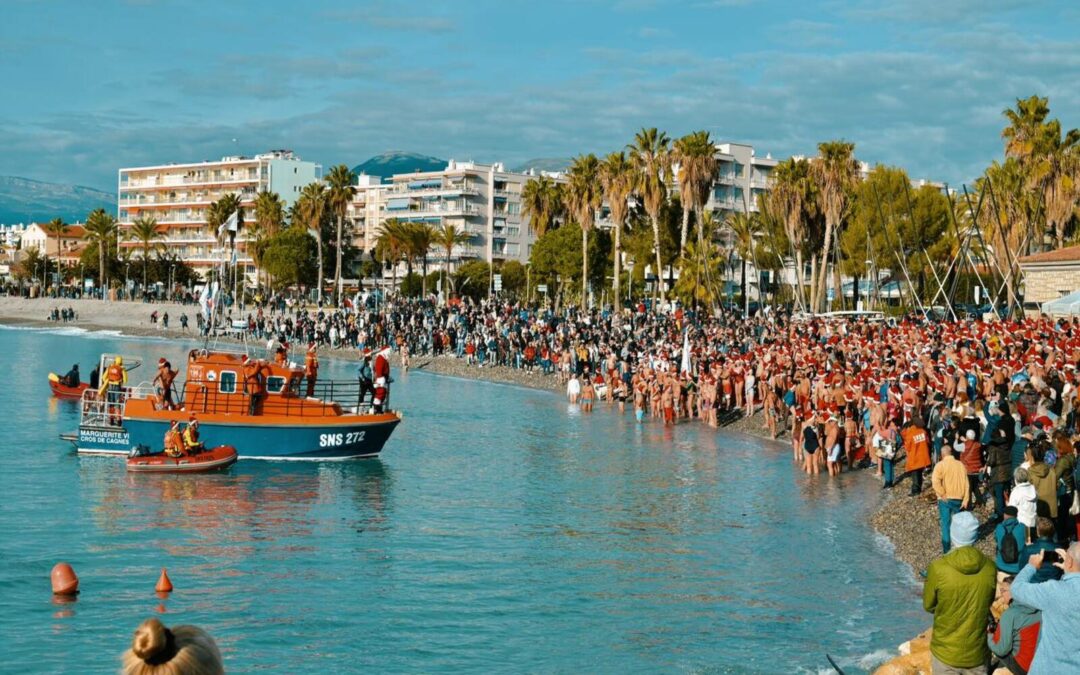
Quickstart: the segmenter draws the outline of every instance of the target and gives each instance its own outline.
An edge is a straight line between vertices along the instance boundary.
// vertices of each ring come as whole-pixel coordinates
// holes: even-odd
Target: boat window
[[[220,376],[219,392],[228,394],[236,392],[236,373],[232,371],[221,371]]]
[[[267,392],[279,393],[283,390],[285,382],[285,378],[280,376],[271,376],[267,378]]]

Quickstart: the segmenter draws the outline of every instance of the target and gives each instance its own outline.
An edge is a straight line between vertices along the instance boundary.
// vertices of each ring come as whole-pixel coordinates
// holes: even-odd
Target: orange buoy
[[[154,590],[159,593],[168,593],[173,591],[173,585],[167,574],[166,569],[162,568],[161,574]]]
[[[64,562],[55,564],[51,572],[51,584],[53,593],[57,595],[73,595],[78,593],[78,578],[70,564]]]

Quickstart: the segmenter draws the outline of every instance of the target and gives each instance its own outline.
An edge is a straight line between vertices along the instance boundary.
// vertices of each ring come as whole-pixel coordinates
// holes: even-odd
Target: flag
[[[220,240],[223,236],[226,230],[235,233],[237,230],[237,213],[234,211],[219,227],[217,231],[217,238]]]
[[[680,371],[682,373],[690,373],[691,366],[690,359],[689,332],[689,328],[684,331],[684,341],[682,349],[682,355]]]
[[[211,311],[210,290],[210,284],[208,283],[202,287],[199,298],[199,302],[204,318],[209,319]]]

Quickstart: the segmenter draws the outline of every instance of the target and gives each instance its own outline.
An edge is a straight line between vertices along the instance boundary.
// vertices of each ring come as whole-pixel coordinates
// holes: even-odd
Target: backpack
[[[1010,525],[1004,525],[1004,535],[999,548],[999,553],[1003,562],[1007,564],[1014,564],[1018,562],[1020,557],[1019,545],[1013,534],[1013,532],[1020,521],[1015,521]]]

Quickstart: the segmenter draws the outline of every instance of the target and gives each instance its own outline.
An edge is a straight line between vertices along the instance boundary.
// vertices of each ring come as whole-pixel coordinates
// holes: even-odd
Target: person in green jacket
[[[990,654],[985,636],[990,606],[994,598],[996,583],[996,571],[994,562],[973,547],[979,526],[978,519],[970,512],[964,511],[953,516],[950,528],[950,536],[953,546],[951,551],[932,562],[928,568],[923,597],[924,610],[934,613],[933,632],[931,639],[932,671],[933,675],[985,675]]]

